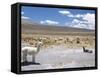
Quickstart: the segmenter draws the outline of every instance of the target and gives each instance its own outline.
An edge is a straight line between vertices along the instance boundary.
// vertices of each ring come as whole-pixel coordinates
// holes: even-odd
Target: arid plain
[[[36,70],[47,69],[51,69],[68,68],[84,67],[88,67],[95,66],[95,31],[93,30],[78,28],[67,27],[63,27],[51,25],[43,25],[35,23],[22,23],[22,38],[21,36],[22,41],[21,41],[23,46],[24,43],[33,47],[36,47],[37,42],[40,40],[43,42],[43,45],[40,51],[37,55],[36,57],[36,61],[40,63],[40,65],[34,65],[22,66],[22,70]],[[93,51],[93,53],[84,53],[83,48],[84,46],[85,48]],[[31,61],[31,55],[27,56],[28,60]]]

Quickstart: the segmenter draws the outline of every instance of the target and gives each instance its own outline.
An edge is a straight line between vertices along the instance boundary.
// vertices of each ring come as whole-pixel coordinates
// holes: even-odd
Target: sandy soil
[[[93,53],[84,53],[82,48],[72,48],[74,49],[70,48],[65,47],[67,46],[57,45],[56,46],[54,45],[49,47],[44,48],[37,54],[36,58],[36,62],[40,63],[40,65],[33,65],[35,64],[31,65],[23,66],[21,67],[22,71],[29,70],[37,70],[50,69],[54,69],[65,68],[69,68],[84,67],[88,67],[95,66],[95,50],[92,48],[89,49],[93,51]],[[30,61],[32,60],[30,55],[27,56],[29,62]]]

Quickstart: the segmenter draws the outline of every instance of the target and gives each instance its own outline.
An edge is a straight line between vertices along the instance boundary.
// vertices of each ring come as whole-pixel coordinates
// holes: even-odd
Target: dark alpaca
[[[92,50],[87,49],[86,50],[84,46],[83,48],[83,52],[90,53],[92,53]]]

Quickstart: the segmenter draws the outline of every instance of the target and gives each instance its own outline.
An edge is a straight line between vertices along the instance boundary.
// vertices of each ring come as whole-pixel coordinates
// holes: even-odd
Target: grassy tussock
[[[29,44],[34,47],[35,45],[36,47],[36,43],[41,39],[41,40],[43,43],[44,44],[43,47],[48,47],[54,45],[63,45],[69,48],[73,48],[82,47],[84,46],[90,48],[94,48],[95,46],[95,36],[83,36],[69,35],[61,35],[63,36],[57,35],[43,35],[29,34],[22,34],[22,42],[28,43]]]

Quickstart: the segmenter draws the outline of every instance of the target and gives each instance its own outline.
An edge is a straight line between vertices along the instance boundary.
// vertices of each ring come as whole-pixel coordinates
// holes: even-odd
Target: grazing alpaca
[[[33,55],[32,56],[32,63],[35,64],[36,64],[35,59],[36,54],[40,51],[40,47],[44,44],[42,42],[38,42],[37,45],[37,47],[32,47],[28,46],[22,47],[23,59],[24,63],[28,63],[27,60],[27,54]]]
[[[85,47],[83,47],[83,52],[90,53],[92,53],[92,50],[85,49]]]

